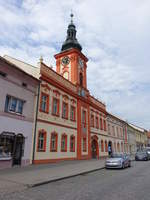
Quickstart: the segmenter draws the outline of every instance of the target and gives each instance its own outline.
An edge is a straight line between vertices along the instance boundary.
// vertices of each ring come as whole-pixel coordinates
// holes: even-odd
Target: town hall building
[[[108,157],[108,149],[112,152],[124,152],[126,129],[126,124],[121,120],[107,113],[105,104],[93,97],[87,87],[87,65],[88,59],[82,52],[82,47],[76,37],[76,28],[72,19],[74,14],[71,14],[71,21],[68,26],[66,39],[61,48],[60,52],[54,56],[56,60],[56,71],[52,69],[52,67],[45,64],[42,58],[41,58],[37,68],[33,67],[30,65],[9,57],[7,55],[6,59],[10,62],[20,67],[34,77],[36,73],[36,77],[40,82],[34,104],[35,108],[34,121],[32,137],[32,145],[31,162],[35,164],[55,162],[63,160],[67,160],[86,159]]]

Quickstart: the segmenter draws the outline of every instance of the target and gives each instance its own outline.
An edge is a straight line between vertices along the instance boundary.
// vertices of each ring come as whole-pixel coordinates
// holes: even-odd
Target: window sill
[[[67,150],[61,150],[61,152],[67,152]]]
[[[56,148],[55,150],[50,150],[50,152],[57,152]]]
[[[37,152],[45,152],[45,150],[37,150]]]
[[[10,111],[3,111],[8,114],[13,115],[20,117],[25,118],[25,116],[19,113]]]
[[[74,119],[70,119],[70,121],[75,122],[77,121]]]
[[[56,114],[52,113],[53,116],[58,117],[59,117],[59,114]]]
[[[68,120],[68,117],[63,117],[62,115],[62,119]]]
[[[44,111],[40,109],[39,111],[43,113],[49,114],[48,113],[50,112],[48,111]]]

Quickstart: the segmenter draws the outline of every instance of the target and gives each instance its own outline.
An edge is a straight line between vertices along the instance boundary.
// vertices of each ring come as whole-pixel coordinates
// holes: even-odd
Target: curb
[[[75,174],[62,177],[53,179],[52,180],[44,181],[38,183],[32,184],[27,184],[26,186],[29,188],[31,188],[46,184],[53,182],[56,182],[62,180],[67,179],[78,176],[83,175],[94,172],[95,171],[101,170],[105,168],[106,167],[101,167],[99,168],[90,170],[82,172]]]

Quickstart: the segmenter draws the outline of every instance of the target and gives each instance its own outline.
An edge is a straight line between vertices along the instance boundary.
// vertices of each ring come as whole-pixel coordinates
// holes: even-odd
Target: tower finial
[[[71,23],[73,23],[73,18],[74,16],[71,8],[71,14],[70,15],[71,19]]]

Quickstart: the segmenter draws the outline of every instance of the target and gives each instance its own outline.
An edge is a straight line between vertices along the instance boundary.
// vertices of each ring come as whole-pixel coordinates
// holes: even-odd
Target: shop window
[[[53,98],[52,109],[52,114],[56,116],[59,116],[59,99],[55,98]]]
[[[49,95],[42,92],[41,95],[40,107],[40,111],[43,112],[44,112],[48,113],[49,111]]]
[[[101,142],[101,152],[104,152],[104,143],[102,139]]]
[[[96,128],[99,129],[99,125],[98,116],[96,116]]]
[[[61,138],[61,151],[63,152],[67,152],[67,135],[65,134],[63,134]]]
[[[6,96],[5,105],[5,112],[9,112],[18,114],[22,114],[23,112],[23,108],[25,101],[19,99],[8,95]]]
[[[46,132],[42,130],[43,131],[39,131],[38,136],[38,142],[37,151],[40,152],[40,151],[45,152],[46,150]]]
[[[70,119],[71,121],[75,121],[75,109],[77,109],[73,106],[71,106],[70,109]]]
[[[68,119],[68,104],[64,102],[62,104],[62,118]]]
[[[53,152],[57,152],[57,146],[58,134],[54,132],[52,133],[51,134],[50,148],[50,151]]]
[[[71,135],[73,136],[70,136],[70,152],[75,152],[75,136]]]
[[[94,116],[95,115],[91,114],[91,127],[94,127]]]
[[[87,146],[86,142],[86,138],[83,138],[83,152],[86,152],[86,148]]]

